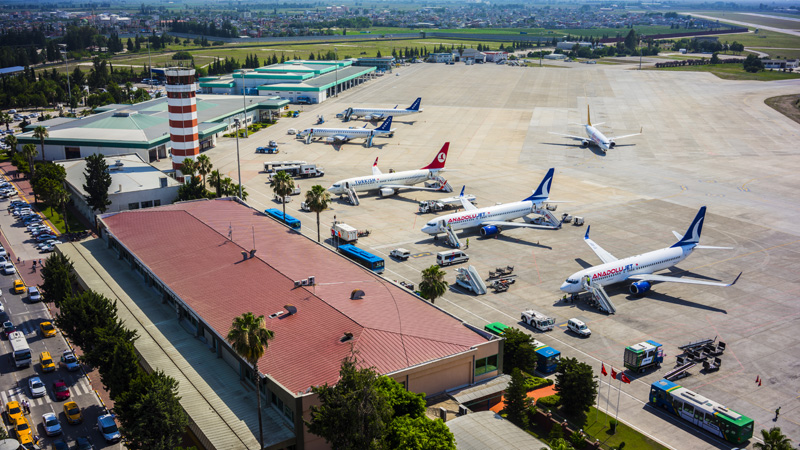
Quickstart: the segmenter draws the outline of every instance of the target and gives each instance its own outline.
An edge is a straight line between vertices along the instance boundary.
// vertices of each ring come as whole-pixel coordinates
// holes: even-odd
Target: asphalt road
[[[43,338],[38,325],[44,321],[53,321],[45,303],[30,303],[26,295],[12,293],[11,286],[18,275],[0,275],[0,299],[11,320],[25,336],[31,349],[32,363],[30,367],[16,368],[9,357],[11,348],[7,339],[0,340],[0,348],[4,357],[0,357],[0,398],[4,410],[7,402],[29,400],[31,413],[26,416],[35,434],[43,437],[42,448],[50,448],[55,440],[64,439],[72,446],[77,436],[89,436],[96,448],[122,449],[121,443],[107,445],[97,428],[96,421],[98,416],[107,413],[82,370],[69,372],[62,368],[50,373],[42,373],[38,359],[41,352],[49,351],[57,365],[63,351],[70,348],[60,332],[55,337]],[[19,253],[30,254],[33,248],[30,242],[24,242],[25,237],[30,238],[12,216],[6,212],[9,200],[5,199],[0,202],[0,225],[6,238],[15,250],[19,247]],[[53,395],[53,382],[64,379],[69,388],[71,401],[75,401],[81,408],[84,420],[81,425],[69,425],[63,411],[63,404],[67,401],[56,401]],[[64,430],[61,436],[51,438],[47,437],[42,422],[42,415],[49,412],[56,413]],[[31,399],[27,379],[38,375],[47,387],[47,396]],[[31,270],[29,261],[24,265],[17,270]],[[8,426],[4,413],[4,425]]]

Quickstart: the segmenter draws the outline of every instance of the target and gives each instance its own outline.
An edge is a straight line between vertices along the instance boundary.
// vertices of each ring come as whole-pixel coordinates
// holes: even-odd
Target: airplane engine
[[[644,281],[638,281],[630,285],[630,290],[631,294],[636,295],[641,295],[645,293],[650,290],[651,286],[650,282]]]
[[[486,237],[490,237],[495,235],[499,235],[501,231],[497,226],[493,225],[488,225],[480,228],[480,232],[481,236]]]
[[[333,143],[335,142],[335,138],[331,137],[327,137],[322,140],[326,143],[334,144]]]
[[[364,119],[368,121],[371,121],[372,120],[372,116],[371,115],[368,115],[364,116]]]
[[[614,148],[616,144],[615,141],[611,140],[609,142],[609,148]]]
[[[391,196],[396,194],[398,192],[394,189],[390,188],[382,188],[381,187],[380,192],[381,197],[386,197]]]
[[[587,140],[582,140],[581,143],[581,147],[585,148],[589,146],[589,141]]]

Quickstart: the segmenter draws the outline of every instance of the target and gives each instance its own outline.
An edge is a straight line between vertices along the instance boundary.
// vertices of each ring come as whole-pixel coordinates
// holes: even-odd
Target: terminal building
[[[199,86],[202,93],[230,95],[242,95],[274,97],[293,103],[320,103],[342,91],[349,89],[370,80],[376,70],[376,65],[354,65],[354,60],[328,61],[289,60],[285,62],[249,70],[237,70],[233,74],[219,77],[204,77],[200,79]]]
[[[262,396],[264,436],[266,449],[329,449],[323,439],[308,432],[303,420],[310,420],[310,407],[319,402],[311,388],[337,382],[341,361],[355,350],[360,364],[393,378],[408,390],[432,396],[484,382],[498,376],[502,361],[502,340],[447,313],[404,288],[347,259],[234,198],[185,202],[155,208],[98,215],[100,238],[63,244],[57,248],[72,260],[80,287],[93,290],[117,301],[121,320],[140,334],[134,345],[146,370],[161,370],[178,380],[181,405],[188,412],[190,428],[206,449],[259,449],[255,391]],[[234,318],[248,312],[263,316],[274,337],[258,364],[258,379],[251,379],[249,365],[233,351],[226,337]]]

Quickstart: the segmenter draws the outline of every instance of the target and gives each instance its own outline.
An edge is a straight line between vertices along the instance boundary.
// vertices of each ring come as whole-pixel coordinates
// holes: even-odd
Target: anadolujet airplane
[[[431,163],[421,169],[398,172],[382,173],[378,167],[378,157],[374,162],[371,176],[354,177],[335,182],[328,190],[332,195],[345,195],[349,189],[357,192],[378,190],[381,196],[390,196],[395,194],[401,189],[453,192],[446,180],[440,178],[438,174],[444,170],[450,143],[446,142]],[[436,180],[441,187],[435,188],[413,186],[429,180]]]
[[[610,149],[614,148],[617,140],[637,136],[642,134],[642,130],[638,133],[614,137],[607,137],[595,127],[603,124],[604,123],[599,123],[593,126],[590,119],[589,107],[587,104],[587,124],[583,124],[586,133],[589,138],[565,134],[550,132],[552,134],[567,137],[571,139],[581,141],[581,147],[587,147],[591,144],[595,145],[605,153]]]
[[[367,139],[367,146],[371,146],[372,137],[386,135],[392,137],[395,130],[391,128],[392,116],[388,116],[377,128],[373,129],[361,128],[312,128],[306,129],[297,134],[300,137],[304,137],[307,143],[316,138],[324,138],[325,142],[337,144],[344,143],[356,138],[360,138]]]
[[[446,233],[448,228],[453,231],[469,228],[479,227],[481,236],[492,236],[501,233],[502,229],[508,227],[521,227],[543,229],[561,229],[561,222],[557,226],[549,225],[542,225],[525,222],[512,222],[512,220],[530,215],[540,208],[543,203],[548,201],[550,188],[555,170],[551,167],[537,189],[528,197],[521,201],[510,203],[478,208],[464,198],[462,189],[460,198],[464,211],[438,217],[428,223],[420,230],[437,238],[438,234]]]
[[[370,121],[375,120],[379,120],[385,117],[392,116],[401,116],[414,114],[422,112],[421,105],[421,98],[417,98],[410,107],[403,109],[397,109],[397,106],[391,109],[387,108],[358,108],[350,107],[340,114],[345,122],[353,118],[363,117],[366,120]]]
[[[603,264],[582,270],[569,276],[559,289],[566,293],[577,293],[588,291],[591,285],[604,286],[629,280],[635,280],[630,286],[630,292],[635,295],[643,294],[651,288],[652,282],[673,282],[727,287],[735,284],[741,276],[741,272],[732,283],[725,283],[705,281],[653,274],[655,272],[672,267],[684,260],[696,249],[731,249],[731,247],[719,247],[699,245],[706,207],[702,206],[685,234],[681,236],[678,232],[672,231],[679,240],[670,247],[619,260],[589,238],[589,227],[587,231],[584,240],[603,262]]]

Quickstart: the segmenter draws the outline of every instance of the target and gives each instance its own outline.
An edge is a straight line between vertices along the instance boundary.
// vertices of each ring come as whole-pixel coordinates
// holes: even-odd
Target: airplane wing
[[[601,260],[603,263],[607,263],[617,261],[618,259],[605,250],[593,241],[589,237],[590,226],[588,226],[587,231],[584,238],[585,241]]]
[[[474,210],[478,208],[473,204],[464,196],[465,186],[466,185],[464,185],[459,196],[459,199],[465,211]]]
[[[430,188],[421,186],[405,185],[395,185],[388,184],[379,186],[379,188],[398,189],[416,190],[429,191],[442,191],[443,187],[437,188]]]
[[[385,114],[370,114],[371,119],[374,120],[379,120],[384,118],[385,116]]]
[[[713,282],[666,276],[651,274],[639,274],[630,276],[629,279],[648,281],[667,282],[674,282],[690,284],[694,284],[726,287],[734,285],[738,280],[742,274],[741,272],[732,283]]]
[[[559,133],[551,132],[548,133],[550,134],[557,135],[573,139],[574,140],[579,140],[581,141],[589,139],[586,137],[582,137],[571,135]]]
[[[373,165],[372,170],[372,174],[376,176],[379,175],[383,174],[382,173],[378,167],[378,157],[376,157],[376,159]]]
[[[342,135],[337,135],[333,136],[334,141],[339,142],[346,142],[350,139],[348,136]]]
[[[514,227],[520,227],[551,230],[556,228],[552,226],[546,225],[540,225],[523,222],[499,221],[489,221],[480,223],[482,226],[491,225],[496,226],[501,228]],[[477,208],[473,204],[473,209]],[[466,200],[462,200],[462,204],[463,202]]]
[[[621,136],[609,137],[610,140],[612,140],[616,141],[617,140],[626,138],[640,135],[642,134],[642,130],[641,129],[639,133],[638,133],[626,135]]]

